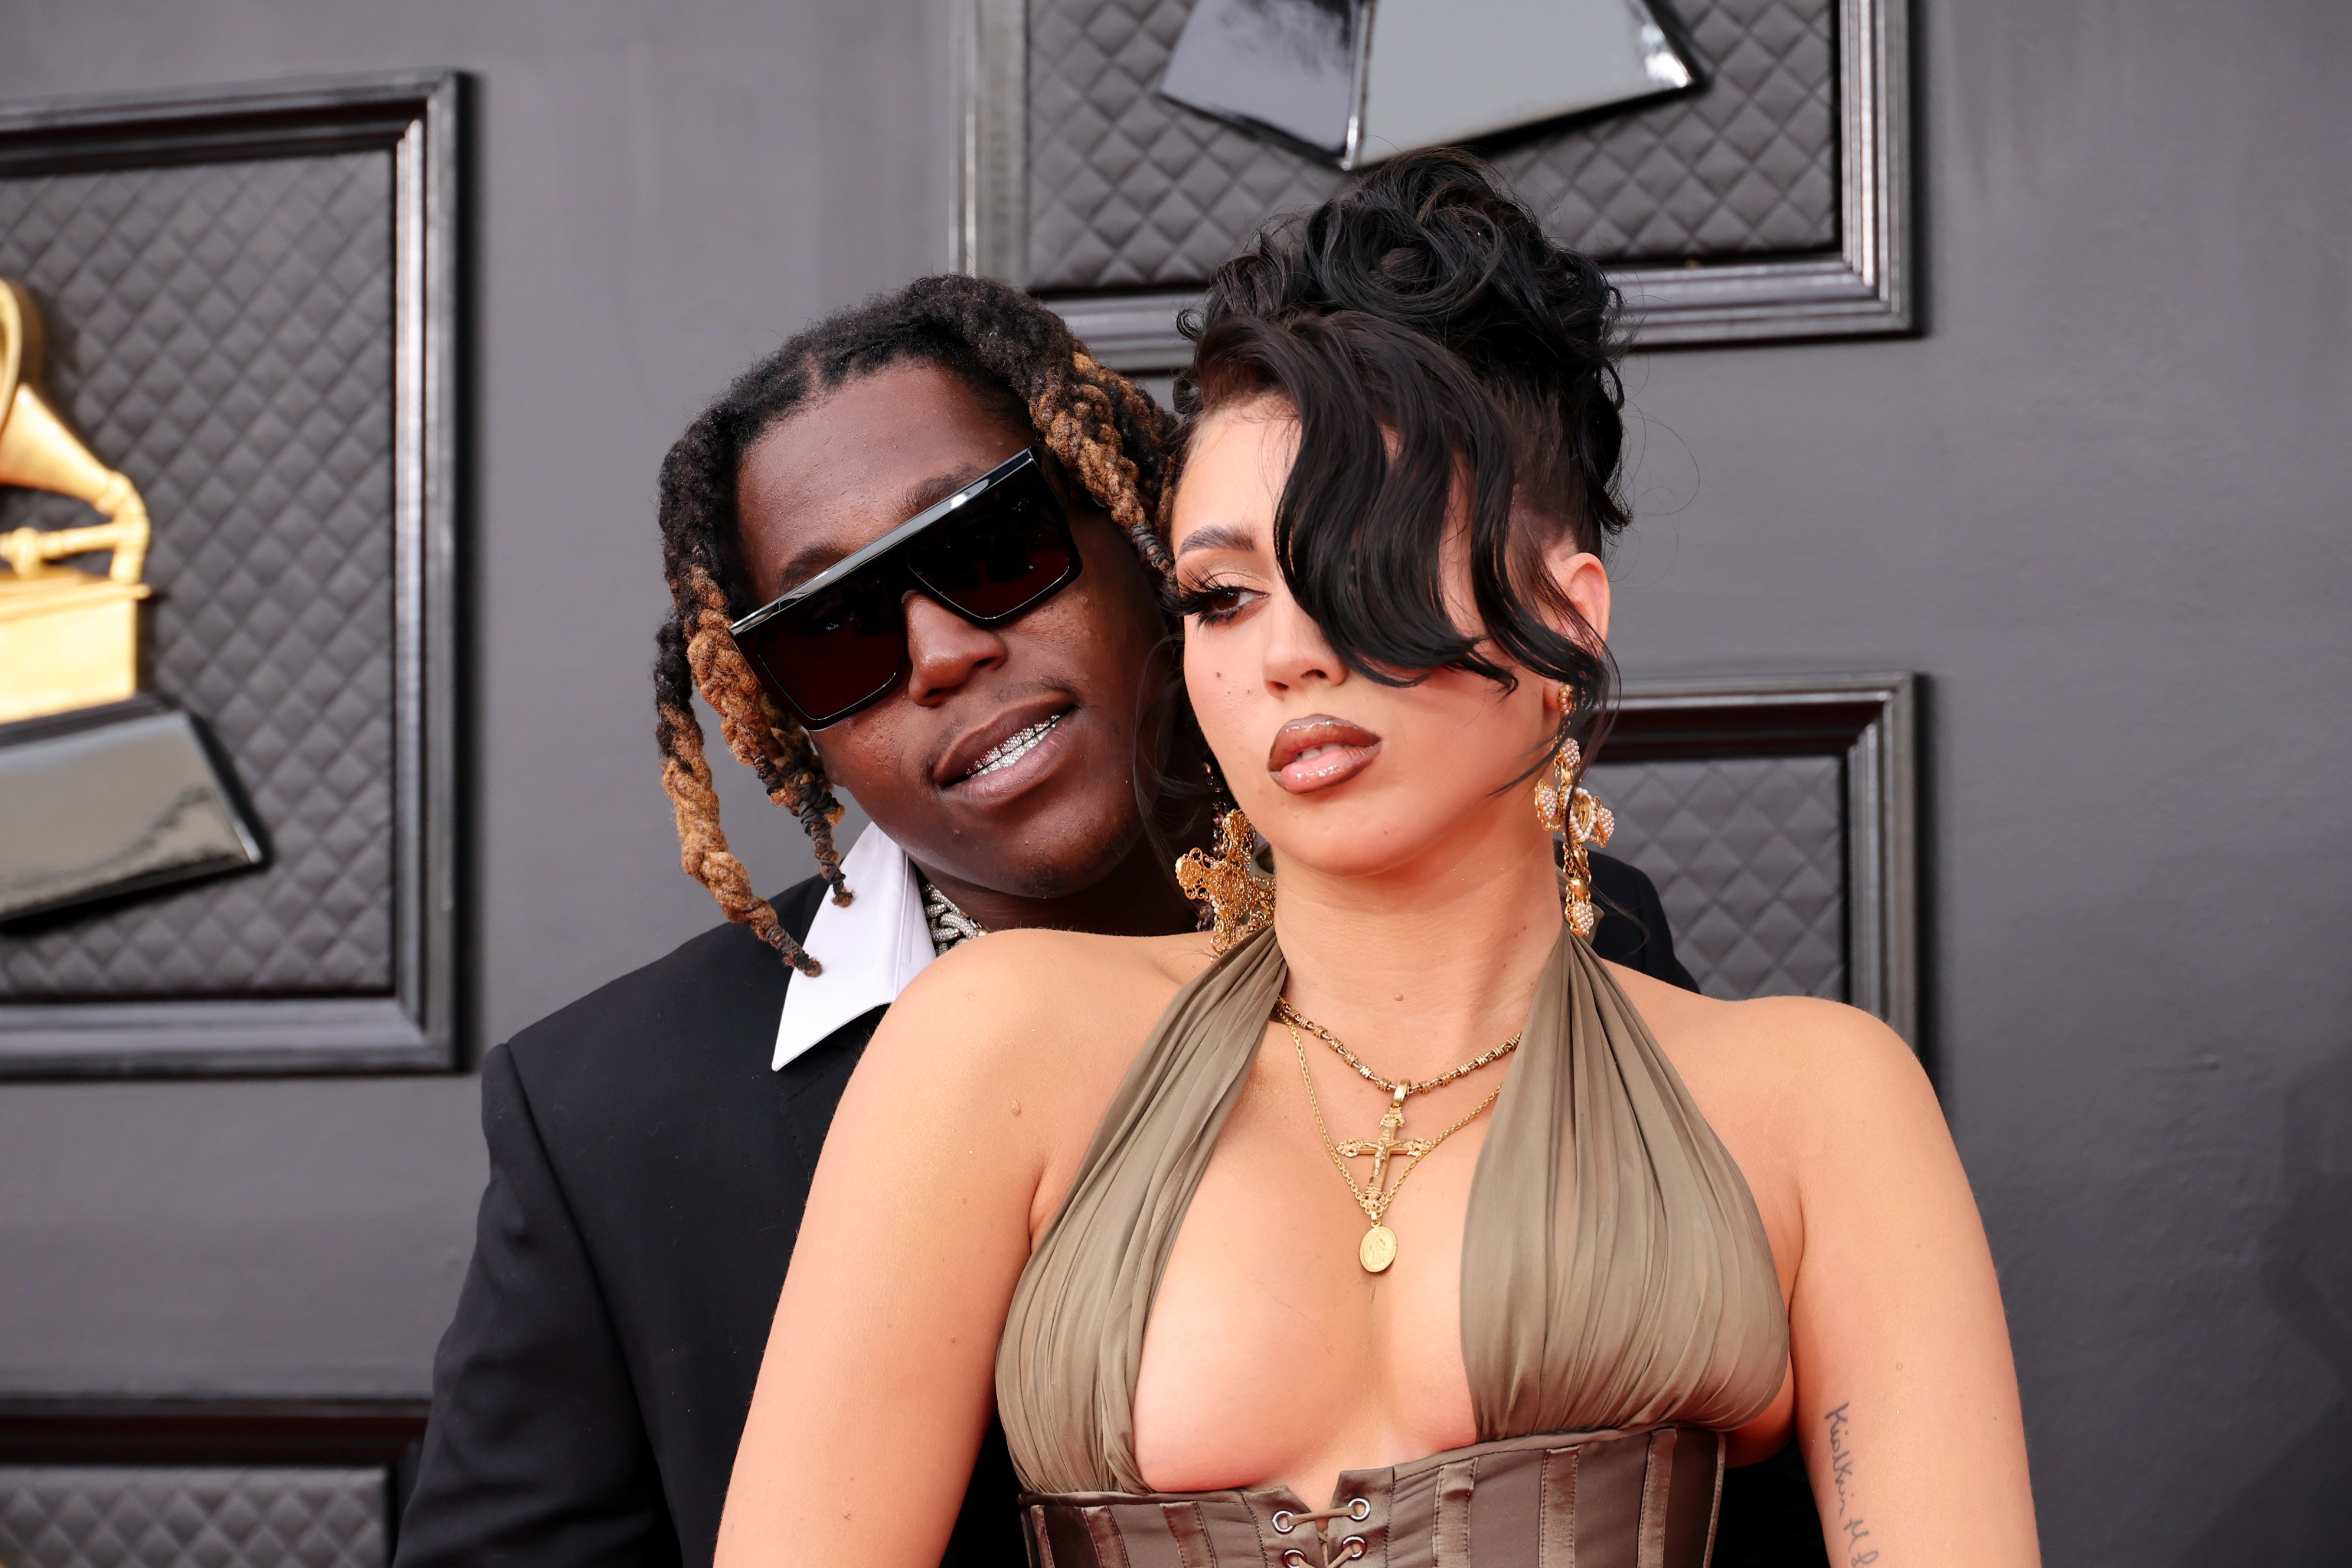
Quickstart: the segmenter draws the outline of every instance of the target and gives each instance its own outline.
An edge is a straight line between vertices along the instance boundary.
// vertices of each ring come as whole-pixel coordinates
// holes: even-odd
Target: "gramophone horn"
[[[38,380],[43,348],[40,318],[19,285],[0,278],[0,425],[4,425],[20,379]]]
[[[85,501],[110,521],[107,526],[47,531],[23,528],[0,538],[0,552],[22,577],[36,574],[45,562],[97,550],[112,549],[110,580],[127,584],[140,583],[149,538],[149,519],[143,501],[131,481],[99,460],[67,426],[37,390],[41,350],[40,320],[34,303],[18,284],[0,279],[0,483],[58,492]]]

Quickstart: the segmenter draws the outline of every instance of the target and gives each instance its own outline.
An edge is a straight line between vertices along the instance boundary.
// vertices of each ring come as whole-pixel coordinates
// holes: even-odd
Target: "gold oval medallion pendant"
[[[1383,1224],[1372,1226],[1364,1236],[1360,1245],[1360,1262],[1364,1269],[1372,1273],[1383,1272],[1392,1264],[1397,1253],[1397,1240],[1393,1231]]]

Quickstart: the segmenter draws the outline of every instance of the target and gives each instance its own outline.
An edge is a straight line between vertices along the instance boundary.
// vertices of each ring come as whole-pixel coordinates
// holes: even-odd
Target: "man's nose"
[[[931,705],[944,700],[982,671],[1003,663],[1007,652],[1003,639],[994,631],[976,626],[921,593],[908,591],[902,598],[911,668],[907,695],[918,704]]]

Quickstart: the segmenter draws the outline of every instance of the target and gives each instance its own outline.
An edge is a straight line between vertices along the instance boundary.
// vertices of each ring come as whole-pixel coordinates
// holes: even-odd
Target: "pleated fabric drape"
[[[1769,1241],[1745,1179],[1604,964],[1564,929],[1538,988],[1478,1159],[1463,1239],[1462,1344],[1481,1441],[1678,1426],[1727,1431],[1758,1415],[1775,1395],[1788,1363],[1788,1328]],[[1244,942],[1178,992],[1113,1097],[1064,1206],[1040,1242],[1018,1284],[997,1360],[998,1404],[1023,1483],[1035,1493],[1149,1493],[1133,1453],[1132,1401],[1151,1300],[1193,1193],[1252,1065],[1287,971],[1273,931]]]

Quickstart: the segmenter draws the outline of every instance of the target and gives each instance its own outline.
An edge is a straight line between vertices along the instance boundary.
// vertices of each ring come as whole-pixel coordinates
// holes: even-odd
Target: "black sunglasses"
[[[1000,626],[1031,610],[1077,578],[1081,562],[1064,508],[1034,449],[1026,449],[828,569],[731,624],[732,637],[765,689],[812,731],[830,726],[875,704],[903,685],[912,671],[902,605],[905,592],[919,592],[978,626]]]

